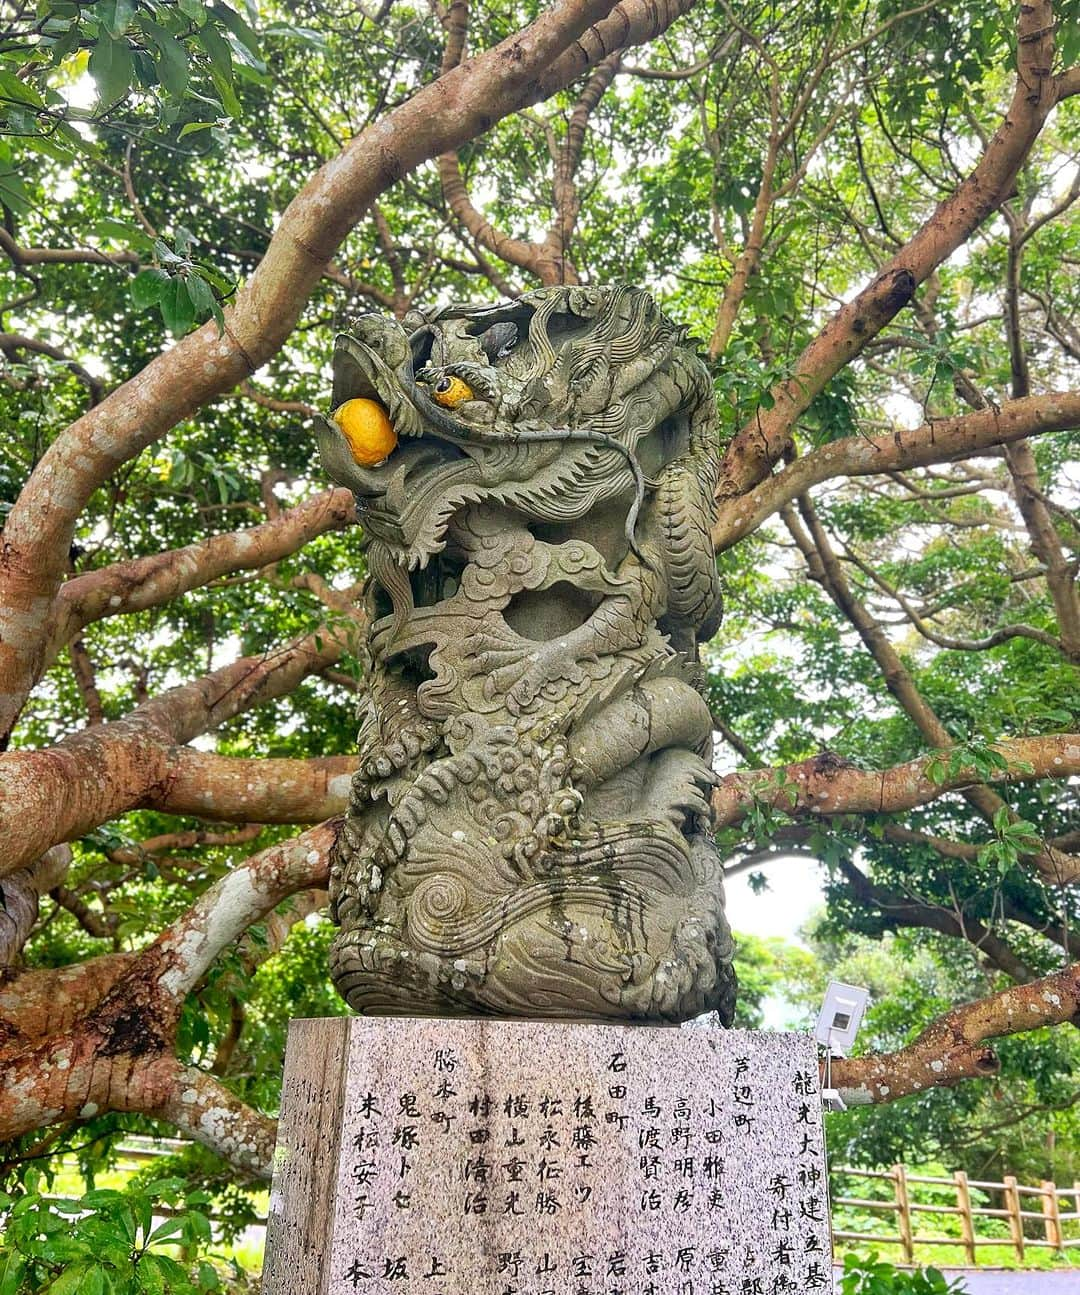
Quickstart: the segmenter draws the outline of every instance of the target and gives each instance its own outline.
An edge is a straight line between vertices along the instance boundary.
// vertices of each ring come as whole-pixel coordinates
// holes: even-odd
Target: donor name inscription
[[[325,1083],[297,1039],[290,1038],[264,1292],[375,1295],[771,1295],[833,1291],[826,1174],[816,1050],[805,1036],[736,1031],[508,1022],[399,1019],[296,1022],[297,1029],[335,1026],[347,1034]],[[325,1254],[313,1256],[310,1226],[313,1201],[325,1202]],[[274,1284],[273,1268],[309,1269],[311,1285]],[[299,1244],[308,1249],[308,1264],[294,1265],[289,1253]]]

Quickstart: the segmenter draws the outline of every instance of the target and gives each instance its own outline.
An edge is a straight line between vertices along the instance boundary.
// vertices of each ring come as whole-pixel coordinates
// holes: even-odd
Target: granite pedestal
[[[264,1275],[263,1295],[724,1295],[833,1292],[826,1166],[815,1046],[807,1036],[749,1032],[477,1020],[344,1018],[294,1021],[290,1031]]]

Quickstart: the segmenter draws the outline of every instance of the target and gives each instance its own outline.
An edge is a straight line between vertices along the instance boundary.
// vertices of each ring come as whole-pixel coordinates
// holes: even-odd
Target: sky
[[[726,912],[733,931],[763,937],[778,936],[797,944],[806,945],[797,935],[798,929],[824,901],[822,889],[824,873],[820,865],[801,857],[782,857],[758,868],[737,875],[726,882]],[[769,887],[761,893],[755,894],[748,881],[753,872],[760,872],[768,879]]]
[[[804,858],[790,856],[780,858],[757,869],[768,878],[769,888],[756,895],[749,885],[750,872],[739,874],[726,882],[726,914],[735,934],[752,934],[759,937],[778,936],[805,947],[805,942],[798,937],[798,929],[824,901],[822,888],[824,873],[821,865]],[[763,1026],[769,1030],[791,1029],[795,1011],[783,994],[767,996],[762,1002]]]

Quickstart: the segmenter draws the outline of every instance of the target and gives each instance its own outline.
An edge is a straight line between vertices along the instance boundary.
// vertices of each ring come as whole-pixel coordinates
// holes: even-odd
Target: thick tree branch
[[[148,1090],[158,1096],[155,1105],[142,1113],[168,1122],[181,1133],[208,1147],[246,1178],[271,1180],[278,1123],[245,1103],[213,1075],[195,1067],[183,1065],[170,1056],[148,1068]]]
[[[15,238],[0,225],[0,247],[17,267],[48,264],[97,264],[117,267],[140,265],[140,257],[132,251],[106,252],[87,247],[62,248],[26,247],[18,244]]]
[[[576,273],[569,259],[570,248],[580,212],[581,202],[577,184],[577,175],[580,165],[590,118],[620,70],[623,53],[619,50],[600,62],[588,80],[572,111],[565,140],[558,151],[553,182],[553,198],[556,216],[545,241],[556,249],[556,263],[562,267],[563,282],[576,282]]]
[[[1076,566],[1066,555],[1041,491],[1037,465],[1031,447],[1024,443],[1006,446],[1005,457],[1014,485],[1016,503],[1029,533],[1032,553],[1044,564],[1046,581],[1057,617],[1062,650],[1071,663],[1080,664],[1080,596],[1077,591]]]
[[[745,495],[721,500],[712,537],[717,550],[727,549],[761,525],[770,516],[816,484],[841,476],[855,477],[890,472],[946,461],[995,445],[1017,441],[1037,433],[1070,429],[1080,425],[1080,391],[1033,396],[963,415],[929,422],[913,430],[901,430],[873,437],[848,437],[823,445],[795,461]]]
[[[59,884],[67,872],[72,860],[72,852],[69,845],[56,845],[48,850],[33,864],[0,879],[0,967],[9,966],[15,962],[37,919],[40,898]]]
[[[795,362],[793,376],[771,389],[772,408],[760,411],[734,436],[725,453],[717,494],[718,501],[745,494],[767,475],[786,448],[796,420],[822,390],[911,299],[917,286],[951,255],[1008,196],[1022,164],[1061,93],[1051,71],[1053,60],[1053,6],[1048,0],[1019,5],[1017,33],[1017,82],[1007,114],[972,172],[882,269],[868,286],[840,308]]]
[[[356,756],[334,756],[303,759],[241,758],[206,753],[187,746],[173,749],[169,754],[169,773],[160,790],[152,790],[141,804],[174,814],[191,815],[220,822],[315,823],[343,812],[347,805],[351,776],[359,763]]]
[[[1055,94],[1058,102],[1080,93],[1080,65],[1076,65],[1065,70],[1055,78]]]
[[[348,528],[355,520],[355,502],[349,490],[338,488],[324,491],[271,520],[245,530],[220,534],[198,543],[123,562],[75,576],[61,587],[50,620],[45,664],[49,664],[61,647],[90,622],[111,616],[131,613],[157,606],[232,572],[264,568],[295,552],[317,535]]]
[[[254,839],[262,832],[264,825],[260,823],[247,823],[239,831],[218,832],[199,829],[166,833],[145,839],[133,844],[110,850],[107,855],[111,861],[123,865],[136,865],[166,851],[189,850],[201,846],[221,847],[247,843]]]
[[[497,229],[473,204],[465,184],[457,152],[451,150],[439,157],[438,165],[443,197],[451,213],[474,240],[502,260],[535,275],[543,284],[578,283],[577,274],[567,255],[579,212],[579,200],[575,180],[582,153],[589,117],[618,72],[622,55],[621,49],[601,60],[588,80],[571,113],[566,139],[555,151],[552,199],[556,217],[542,242],[517,239]],[[467,31],[467,5],[465,0],[453,0],[442,21],[447,38],[442,65],[444,72],[457,65],[463,56]]]
[[[243,658],[203,678],[167,692],[137,707],[121,720],[80,731],[46,750],[16,750],[0,755],[0,876],[17,870],[60,841],[73,839],[138,805],[178,806],[172,811],[207,815],[212,804],[235,813],[223,815],[243,821],[274,821],[268,795],[238,800],[203,795],[197,755],[184,754],[182,745],[256,704],[290,693],[302,679],[336,661],[344,649],[343,633],[338,627],[328,627],[266,656]],[[173,774],[178,773],[182,793],[175,802],[169,799]],[[267,814],[250,812],[257,803]],[[329,775],[325,786],[328,792],[335,773]]]
[[[256,1174],[265,1171],[272,1142],[270,1122],[259,1118],[209,1076],[181,1067],[171,1052],[182,1004],[220,953],[288,896],[305,888],[325,886],[328,878],[328,857],[339,827],[332,821],[259,853],[212,885],[182,917],[165,930],[148,948],[109,968],[121,972],[93,1008],[73,1020],[63,1034],[28,1039],[9,1026],[7,1043],[0,1046],[0,1139],[12,1138],[34,1129],[91,1117],[105,1111],[137,1111],[176,1122],[192,1136]]]
[[[548,243],[535,243],[513,237],[496,228],[473,204],[466,188],[457,152],[449,152],[439,156],[438,167],[444,198],[451,213],[478,243],[503,261],[534,275],[543,283],[577,282],[577,275]]]
[[[97,405],[104,398],[105,390],[104,384],[87,370],[83,365],[72,359],[60,348],[50,343],[23,334],[11,333],[0,333],[0,351],[9,359],[15,359],[20,351],[43,355],[61,364],[86,387],[89,393],[91,405]]]
[[[1057,616],[1062,650],[1070,661],[1080,664],[1080,597],[1077,592],[1075,565],[1068,560],[1050,514],[1048,503],[1041,489],[1037,465],[1030,446],[1022,443],[1006,447],[1004,456],[1013,482],[1016,503],[1029,533],[1032,551],[1045,567],[1046,581]],[[1021,323],[1021,271],[1025,245],[1041,226],[1067,208],[1080,194],[1080,171],[1079,167],[1068,191],[1041,219],[1029,221],[1027,207],[1015,211],[1009,203],[1003,207],[1009,231],[1005,292],[1005,321],[1010,360],[1012,396],[1026,397],[1030,390],[1030,370]]]
[[[104,706],[97,684],[96,671],[88,650],[82,638],[74,637],[69,644],[69,653],[74,680],[84,703],[88,724],[95,724],[103,722],[105,718]]]
[[[67,911],[87,934],[98,939],[108,939],[112,937],[119,922],[118,917],[100,912],[90,906],[77,891],[61,885],[56,887],[50,892],[50,896],[59,907]]]
[[[0,969],[0,1049],[17,1042],[21,1044],[65,1031],[80,1017],[101,1001],[125,973],[135,955],[127,953],[111,953],[92,958],[67,967],[16,972]]]
[[[891,1101],[932,1087],[952,1085],[964,1079],[996,1075],[1000,1064],[987,1041],[1055,1024],[1080,1022],[1080,963],[1075,963],[1054,974],[953,1009],[933,1023],[910,1046],[890,1054],[832,1061],[832,1081],[850,1103]]]
[[[863,771],[828,753],[783,767],[734,772],[721,777],[711,797],[716,827],[739,823],[755,803],[795,816],[828,816],[857,813],[894,813],[931,802],[948,792],[966,789],[981,782],[973,769],[964,768],[937,781],[926,772],[935,753],[880,771]],[[1064,734],[1006,740],[993,745],[1008,765],[991,780],[1004,784],[1048,778],[1068,778],[1080,774],[1080,734]]]

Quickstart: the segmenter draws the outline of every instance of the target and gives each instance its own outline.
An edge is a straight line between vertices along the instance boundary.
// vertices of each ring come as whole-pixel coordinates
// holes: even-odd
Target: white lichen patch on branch
[[[187,993],[221,952],[268,910],[267,895],[256,886],[250,868],[242,867],[229,874],[202,896],[177,932],[173,948],[174,962],[161,975],[159,984],[166,993],[175,996]]]

